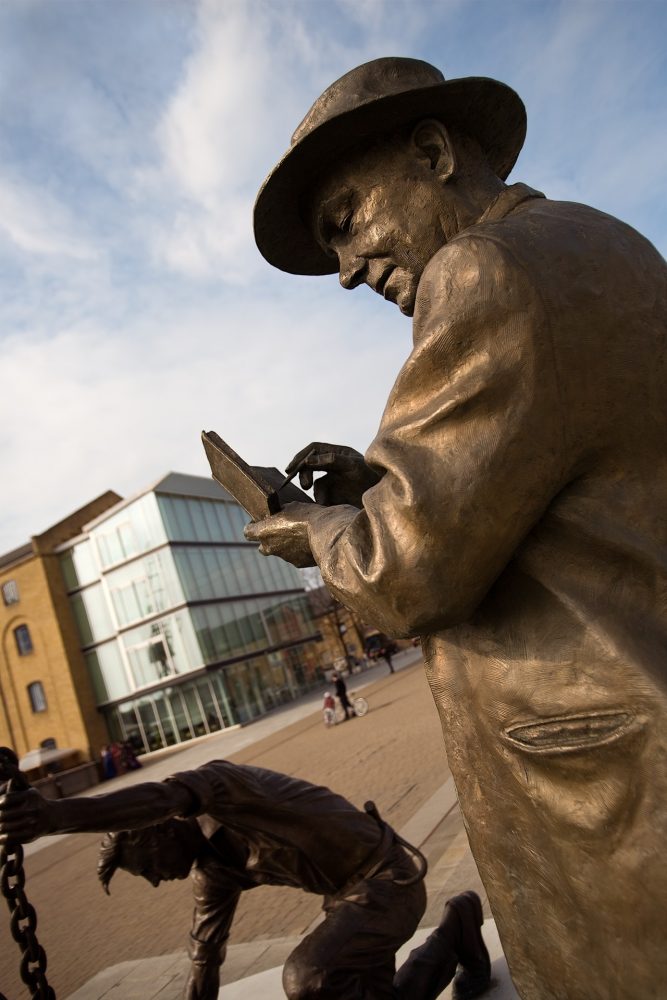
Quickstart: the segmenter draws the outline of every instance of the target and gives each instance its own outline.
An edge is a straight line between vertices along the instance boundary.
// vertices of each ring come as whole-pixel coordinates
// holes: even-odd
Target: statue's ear
[[[450,134],[442,123],[434,119],[425,119],[418,123],[413,130],[410,139],[411,146],[419,158],[427,161],[441,183],[445,184],[454,174],[456,167],[456,154]]]

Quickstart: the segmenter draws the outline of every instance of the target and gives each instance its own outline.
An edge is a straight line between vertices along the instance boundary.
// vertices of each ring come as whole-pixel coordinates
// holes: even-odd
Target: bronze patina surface
[[[257,243],[268,260],[289,272],[338,272],[344,288],[367,284],[413,318],[413,349],[398,376],[365,461],[374,474],[365,492],[345,491],[351,454],[337,467],[334,446],[322,445],[327,461],[311,456],[309,469],[327,471],[317,505],[295,505],[247,529],[263,550],[304,566],[315,561],[336,597],[389,634],[420,637],[472,847],[489,896],[515,984],[524,1000],[618,1000],[667,996],[667,599],[667,267],[652,245],[628,225],[584,205],[552,201],[523,184],[504,185],[525,134],[521,101],[500,84],[475,79],[444,82],[438,71],[414,60],[384,59],[356,68],[319,97],[259,195],[256,212]]]
[[[0,856],[3,860],[3,892],[21,921],[30,918],[26,929],[19,923],[27,963],[38,962],[39,969],[24,977],[36,998],[56,999],[44,976],[46,957],[34,938],[35,915],[24,896],[21,844],[48,833],[107,831],[98,859],[98,875],[105,891],[119,867],[157,887],[163,881],[191,877],[194,903],[189,943],[190,969],[183,993],[184,1000],[218,1000],[221,965],[225,962],[229,935],[241,894],[260,885],[288,886],[323,896],[324,919],[300,940],[283,967],[283,988],[289,1000],[435,1000],[451,980],[456,1000],[472,1000],[489,987],[490,959],[481,934],[483,915],[480,897],[470,890],[449,899],[437,929],[407,959],[396,974],[396,950],[412,937],[425,910],[426,858],[385,823],[370,800],[362,811],[330,789],[264,768],[213,760],[193,770],[179,772],[163,782],[146,782],[93,798],[46,799],[35,789],[6,787],[3,751],[0,747]]]

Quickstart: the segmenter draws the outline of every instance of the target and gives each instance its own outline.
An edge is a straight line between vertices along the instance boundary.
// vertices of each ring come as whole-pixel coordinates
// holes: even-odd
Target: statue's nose
[[[339,253],[339,267],[340,271],[339,276],[340,284],[347,289],[352,289],[358,286],[364,282],[367,268],[367,264],[364,258],[350,254],[344,255]]]

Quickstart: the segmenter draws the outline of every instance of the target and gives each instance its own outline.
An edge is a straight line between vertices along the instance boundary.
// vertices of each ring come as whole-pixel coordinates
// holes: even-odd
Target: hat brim
[[[288,150],[264,182],[256,200],[254,212],[254,231],[258,248],[268,262],[285,272],[307,275],[320,275],[337,273],[337,261],[323,252],[303,218],[302,209],[303,196],[323,169],[348,149],[366,137],[398,128],[427,117],[440,118],[448,127],[459,127],[478,141],[492,169],[504,181],[515,163],[524,141],[526,132],[526,112],[520,97],[508,86],[492,79],[472,77],[458,79],[377,99],[325,121]]]

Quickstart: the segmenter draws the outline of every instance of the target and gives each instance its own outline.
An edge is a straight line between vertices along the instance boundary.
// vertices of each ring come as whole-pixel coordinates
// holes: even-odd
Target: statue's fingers
[[[4,813],[22,807],[25,803],[27,796],[27,792],[16,792],[8,791],[0,797],[0,812]]]
[[[12,838],[16,839],[27,834],[29,826],[24,819],[19,819],[15,819],[4,821],[0,824],[0,834],[8,838]]]
[[[268,518],[257,521],[250,522],[244,526],[244,535],[247,540],[252,541],[261,541],[261,540],[267,529],[269,519]]]
[[[314,442],[307,448],[302,450],[289,464],[286,468],[286,473],[291,474],[301,467],[316,470],[320,469],[325,470],[336,467],[344,467],[354,458],[357,462],[362,457],[359,453],[349,447],[323,443]]]
[[[305,466],[313,470],[326,470],[338,464],[339,460],[344,457],[331,450],[326,451],[314,451],[305,458],[304,463]]]
[[[288,464],[285,468],[287,475],[290,475],[298,469],[300,465],[304,464],[307,457],[311,452],[315,452],[327,447],[326,445],[323,445],[318,442],[312,442],[297,453]]]
[[[307,490],[311,488],[313,484],[313,469],[309,468],[302,468],[299,474],[299,478],[300,484],[302,489]]]
[[[317,480],[314,487],[314,496],[316,503],[322,506],[331,506],[331,480],[329,475],[325,475],[325,476]]]

